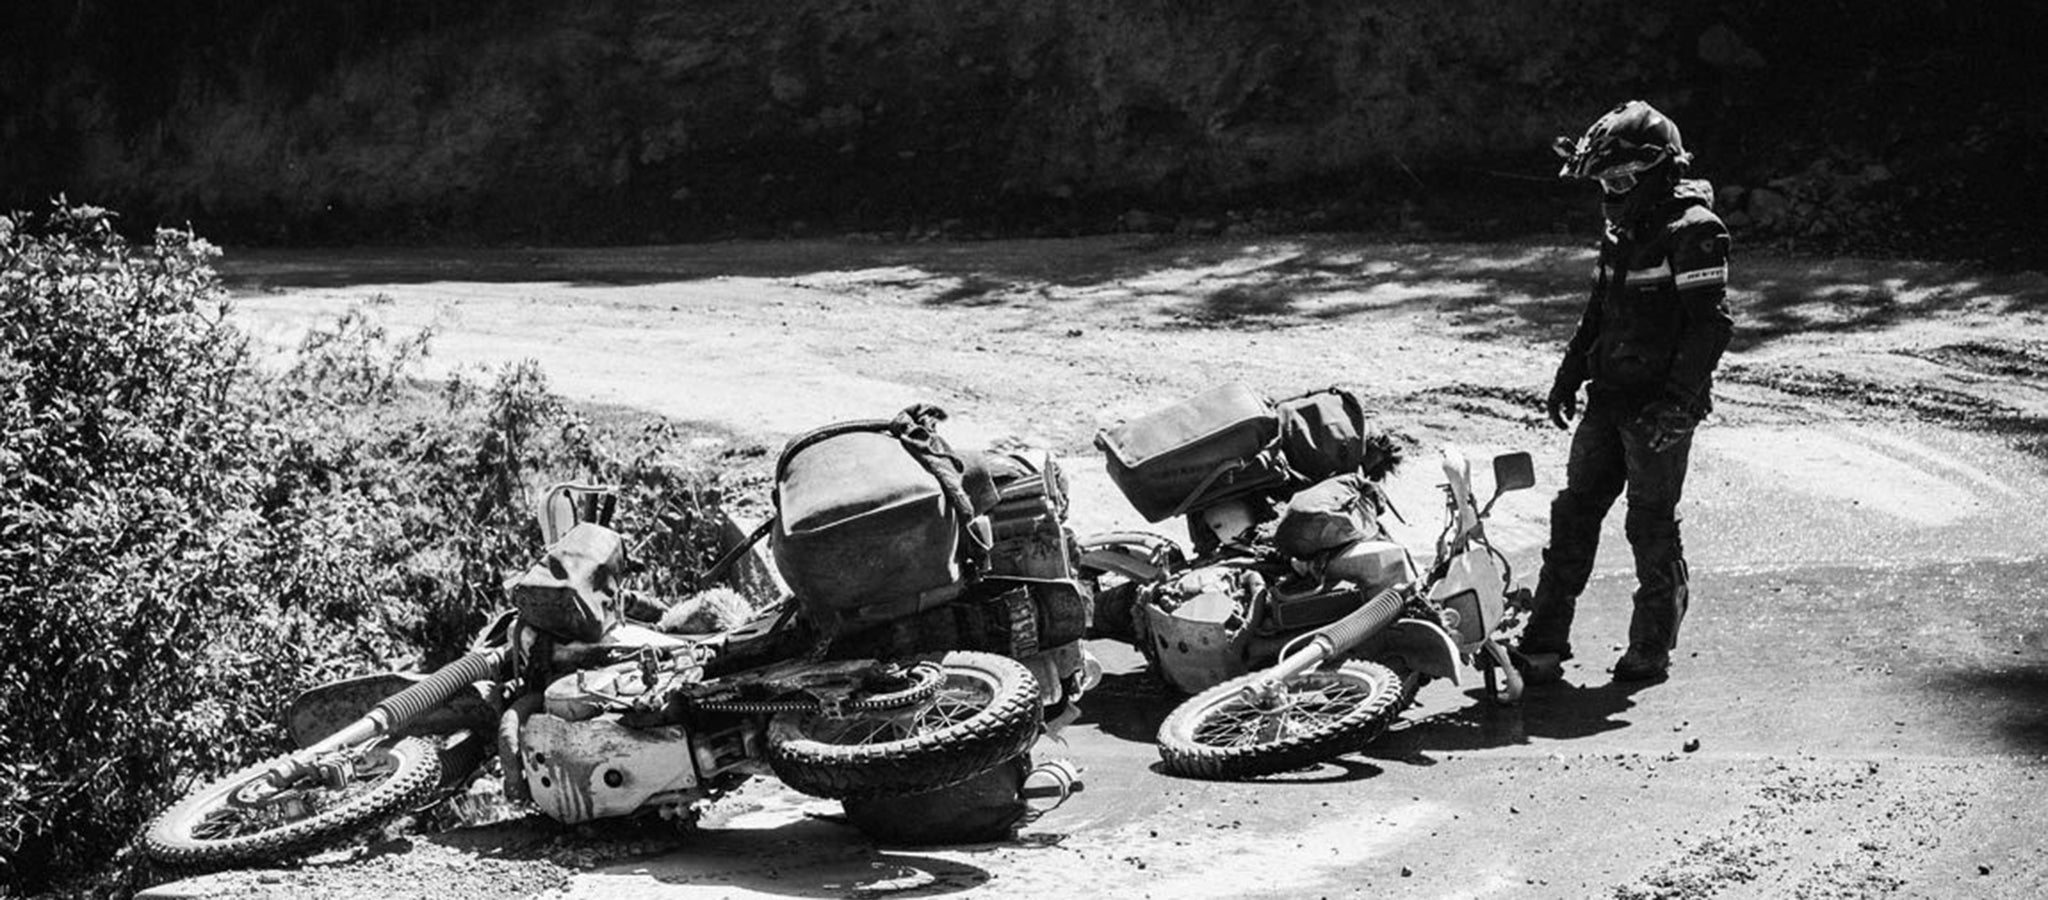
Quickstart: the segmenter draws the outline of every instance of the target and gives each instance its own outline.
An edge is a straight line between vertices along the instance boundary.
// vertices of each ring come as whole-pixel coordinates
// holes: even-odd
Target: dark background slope
[[[1055,234],[1121,228],[1214,232],[1233,226],[1443,229],[1469,236],[1588,227],[1588,196],[1550,181],[1549,136],[1575,132],[1619,99],[1645,97],[1677,117],[1738,230],[1821,248],[2007,258],[2037,250],[2027,218],[2043,206],[2048,104],[2028,95],[2048,69],[2031,42],[2048,31],[2048,11],[2021,5],[1898,1],[1645,4],[1615,0],[1380,2],[1289,0],[1024,0],[996,5],[948,0],[751,2],[418,0],[17,0],[6,10],[0,80],[0,202],[37,207],[56,192],[126,210],[131,225],[189,221],[210,235],[248,242],[449,241],[645,242],[828,231]]]

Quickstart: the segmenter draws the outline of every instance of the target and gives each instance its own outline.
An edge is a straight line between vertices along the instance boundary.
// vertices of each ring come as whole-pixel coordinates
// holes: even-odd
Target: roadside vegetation
[[[625,484],[622,528],[648,538],[637,550],[672,590],[684,590],[717,538],[718,488],[704,470],[670,455],[677,438],[665,424],[594,423],[553,396],[532,363],[426,384],[413,375],[429,336],[391,336],[357,313],[310,334],[285,366],[257,366],[247,339],[228,323],[229,302],[212,265],[220,251],[192,232],[160,229],[146,246],[123,240],[111,211],[57,202],[47,213],[0,216],[0,643],[0,893],[126,894],[151,879],[130,843],[144,821],[192,783],[285,749],[280,711],[294,693],[325,679],[450,659],[503,600],[501,579],[534,559],[540,540],[529,509],[536,487],[573,477]]]

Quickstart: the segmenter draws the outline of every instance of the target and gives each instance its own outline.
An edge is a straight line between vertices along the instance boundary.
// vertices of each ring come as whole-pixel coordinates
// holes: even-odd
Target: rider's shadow
[[[1472,750],[1527,744],[1532,738],[1563,740],[1586,737],[1630,726],[1628,721],[1617,717],[1635,705],[1633,694],[1655,684],[1647,682],[1613,682],[1595,685],[1556,684],[1529,688],[1521,705],[1502,705],[1488,700],[1483,689],[1464,692],[1470,702],[1438,713],[1419,715],[1412,709],[1405,722],[1368,747],[1362,755],[1385,760],[1432,764],[1429,752]]]
[[[616,877],[622,882],[593,881],[597,885],[645,881],[710,892],[799,898],[924,897],[975,892],[994,877],[988,870],[956,856],[990,851],[1058,848],[1058,839],[1034,835],[1008,841],[934,847],[947,855],[912,852],[924,847],[872,841],[838,814],[821,814],[815,809],[837,804],[772,793],[769,805],[740,804],[741,815],[726,823],[684,828],[646,814],[566,826],[538,816],[446,833],[424,839],[503,863],[546,861],[583,872],[586,878]]]

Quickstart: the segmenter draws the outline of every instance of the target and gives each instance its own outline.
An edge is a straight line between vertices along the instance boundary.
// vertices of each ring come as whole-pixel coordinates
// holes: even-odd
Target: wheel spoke
[[[1192,735],[1195,741],[1204,745],[1228,748],[1247,748],[1314,733],[1335,724],[1371,700],[1371,691],[1347,678],[1311,675],[1289,680],[1279,686],[1274,704],[1263,705],[1238,697],[1229,698],[1215,707],[1195,725]]]
[[[839,745],[873,744],[907,739],[919,733],[929,733],[968,721],[988,708],[994,700],[993,690],[978,679],[973,680],[954,677],[935,695],[926,707],[907,720],[878,713],[835,720],[822,716],[812,716],[805,730],[814,739]]]
[[[230,803],[211,810],[190,826],[191,837],[200,840],[223,841],[267,831],[343,804],[370,791],[396,773],[395,761],[386,753],[361,756],[352,775],[339,789],[320,786],[275,790],[254,780],[238,785],[236,794],[255,788],[262,788],[258,797],[239,804]],[[297,815],[289,814],[284,811],[286,804],[298,804]]]

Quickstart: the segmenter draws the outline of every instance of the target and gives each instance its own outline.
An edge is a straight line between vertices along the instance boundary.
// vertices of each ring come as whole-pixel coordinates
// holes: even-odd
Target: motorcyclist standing
[[[1664,678],[1690,596],[1676,508],[1680,501],[1694,427],[1709,411],[1712,374],[1732,334],[1732,321],[1725,303],[1729,239],[1726,227],[1710,209],[1712,192],[1706,181],[1685,179],[1691,161],[1675,123],[1643,100],[1625,102],[1600,118],[1576,141],[1560,137],[1555,148],[1566,159],[1559,177],[1598,181],[1605,223],[1592,294],[1564,356],[1545,404],[1547,416],[1562,430],[1578,411],[1577,390],[1586,385],[1586,405],[1571,443],[1565,486],[1553,501],[1550,540],[1516,661],[1532,684],[1560,679],[1562,662],[1572,656],[1569,634],[1578,598],[1592,573],[1602,519],[1625,488],[1627,495],[1625,532],[1633,551],[1637,582],[1627,650],[1612,669],[1616,681]]]

